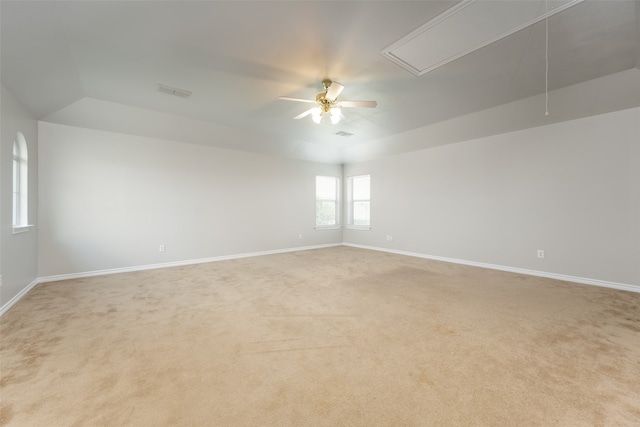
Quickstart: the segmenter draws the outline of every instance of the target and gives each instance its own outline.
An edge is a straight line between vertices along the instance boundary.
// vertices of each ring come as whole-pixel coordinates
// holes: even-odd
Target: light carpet
[[[202,264],[40,284],[1,318],[1,395],[0,424],[12,426],[640,426],[640,294],[347,247],[336,247]]]

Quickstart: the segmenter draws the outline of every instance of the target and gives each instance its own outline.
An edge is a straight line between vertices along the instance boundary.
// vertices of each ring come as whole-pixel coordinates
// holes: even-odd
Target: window
[[[348,225],[356,228],[364,228],[368,229],[370,226],[370,175],[352,176],[348,178],[348,197],[349,201],[348,212]]]
[[[316,176],[316,228],[338,227],[338,223],[339,202],[339,179],[336,177],[320,176]]]
[[[14,231],[25,231],[27,229],[21,230],[19,228],[28,226],[28,199],[27,195],[28,191],[28,162],[27,147],[25,139],[22,133],[18,132],[14,141],[13,148],[13,218],[12,223]]]

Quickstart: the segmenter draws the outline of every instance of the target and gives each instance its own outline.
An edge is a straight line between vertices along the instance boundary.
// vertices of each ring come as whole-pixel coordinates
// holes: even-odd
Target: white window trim
[[[313,228],[316,230],[328,230],[341,229],[342,227],[342,225],[333,225],[321,226],[317,225]]]
[[[321,225],[315,224],[314,229],[317,230],[333,230],[342,228],[340,219],[341,215],[341,191],[340,178],[335,176],[323,175],[316,175],[316,180],[319,176],[328,178],[332,178],[336,180],[336,200],[328,199],[317,199],[317,188],[316,191],[316,202],[321,201],[328,201],[335,202],[336,206],[335,220],[336,222],[335,224],[327,225]]]
[[[23,134],[18,131],[13,144],[13,165],[12,184],[15,188],[17,182],[18,191],[13,193],[12,210],[12,233],[15,234],[29,231],[29,228],[33,226],[29,224],[28,187],[28,172],[29,168],[28,161],[28,148]]]
[[[369,231],[372,229],[371,226],[358,225],[354,225],[353,224],[345,226],[347,229],[360,230]]]
[[[35,225],[30,224],[28,225],[17,225],[12,227],[12,234],[19,234],[24,233],[30,231],[31,228],[35,227]]]
[[[371,181],[371,174],[361,174],[359,175],[349,176],[347,179],[347,192],[348,196],[347,203],[347,221],[346,228],[349,229],[367,231],[371,231],[371,218],[369,218],[369,225],[361,225],[353,224],[353,204],[356,200],[353,199],[352,190],[353,192],[353,179],[358,177],[369,176],[369,184]],[[369,194],[368,202],[371,203],[371,198]]]

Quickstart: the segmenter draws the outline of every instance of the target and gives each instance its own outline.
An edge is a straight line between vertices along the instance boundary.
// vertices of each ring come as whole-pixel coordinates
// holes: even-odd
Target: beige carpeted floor
[[[640,426],[640,294],[575,284],[346,247],[331,248],[116,275],[40,284],[1,318],[1,425],[19,426]]]

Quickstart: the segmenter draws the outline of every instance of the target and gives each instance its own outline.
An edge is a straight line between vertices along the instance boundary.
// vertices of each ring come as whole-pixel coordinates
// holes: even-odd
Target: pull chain
[[[548,41],[549,37],[548,22],[548,16],[545,19],[545,116],[549,116],[548,105],[548,72],[549,68],[548,53]],[[545,0],[545,12],[548,12],[548,0]]]

